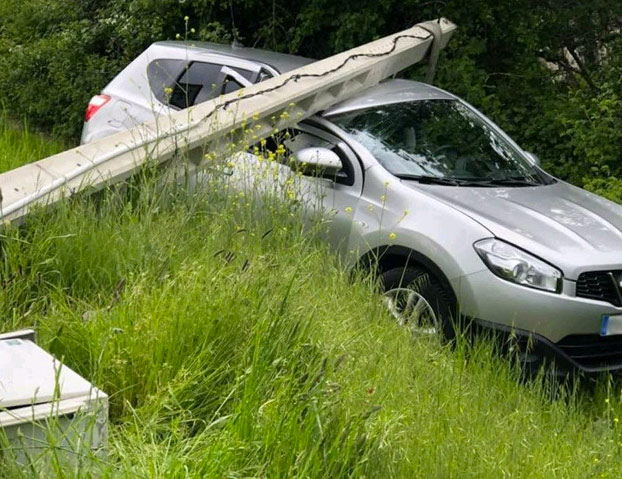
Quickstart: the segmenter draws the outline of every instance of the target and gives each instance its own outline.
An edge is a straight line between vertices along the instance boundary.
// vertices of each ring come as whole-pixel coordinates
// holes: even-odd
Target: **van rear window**
[[[203,62],[187,62],[183,60],[160,59],[152,62],[148,65],[147,72],[149,83],[155,97],[161,102],[179,109],[184,109],[190,106],[204,102],[225,93],[244,87],[234,79],[221,73],[223,65]],[[253,71],[230,67],[247,80],[251,79]]]
[[[168,104],[168,100],[171,95],[166,91],[171,91],[179,78],[185,71],[187,63],[185,60],[171,59],[158,59],[150,63],[147,68],[147,74],[151,90],[156,99],[163,103]]]

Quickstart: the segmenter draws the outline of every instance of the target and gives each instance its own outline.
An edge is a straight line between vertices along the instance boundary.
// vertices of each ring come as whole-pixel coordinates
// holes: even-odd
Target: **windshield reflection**
[[[547,183],[547,177],[536,168],[507,141],[490,127],[483,119],[457,100],[427,100],[383,105],[347,113],[331,120],[348,132],[359,142],[368,149],[387,170],[399,177],[441,184],[495,186],[530,186]]]

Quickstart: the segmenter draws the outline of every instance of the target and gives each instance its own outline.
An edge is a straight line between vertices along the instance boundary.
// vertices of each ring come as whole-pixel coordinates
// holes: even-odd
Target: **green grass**
[[[0,474],[7,478],[42,477],[189,478],[295,477],[322,478],[355,477],[380,478],[621,477],[622,431],[616,419],[622,412],[620,388],[607,382],[571,391],[553,389],[539,381],[523,382],[508,362],[497,357],[489,343],[449,348],[432,339],[414,338],[392,321],[369,282],[351,279],[311,231],[299,225],[294,205],[266,200],[261,206],[244,197],[222,193],[222,185],[215,184],[195,194],[171,190],[156,194],[148,187],[130,189],[129,201],[119,201],[113,193],[88,201],[77,198],[48,214],[35,215],[24,228],[4,230],[1,237],[0,310],[3,331],[33,325],[39,333],[41,344],[110,395],[111,436],[108,459],[77,470],[45,469],[26,473],[8,459],[0,462]]]
[[[0,173],[46,157],[62,151],[69,146],[65,143],[51,138],[42,134],[33,133],[26,122],[17,125],[9,120],[6,115],[0,109]]]

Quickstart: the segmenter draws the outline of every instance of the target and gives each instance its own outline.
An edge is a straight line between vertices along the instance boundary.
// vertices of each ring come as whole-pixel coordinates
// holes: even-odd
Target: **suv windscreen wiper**
[[[447,177],[438,177],[421,175],[399,174],[394,175],[400,179],[416,181],[422,184],[433,184],[449,186],[473,186],[482,187],[493,186],[486,181],[482,181]]]
[[[417,181],[423,184],[434,184],[450,186],[468,186],[483,187],[506,186],[540,186],[547,183],[536,181],[524,177],[490,178],[481,179],[475,178],[466,178],[440,177],[421,175],[397,174],[395,176],[401,179]]]

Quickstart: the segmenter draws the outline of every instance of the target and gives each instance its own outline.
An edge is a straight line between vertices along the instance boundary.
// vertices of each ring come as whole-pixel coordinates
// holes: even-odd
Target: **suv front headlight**
[[[525,286],[557,293],[561,292],[562,274],[560,270],[514,246],[497,239],[491,238],[475,242],[474,248],[487,266],[493,273],[503,279]]]

